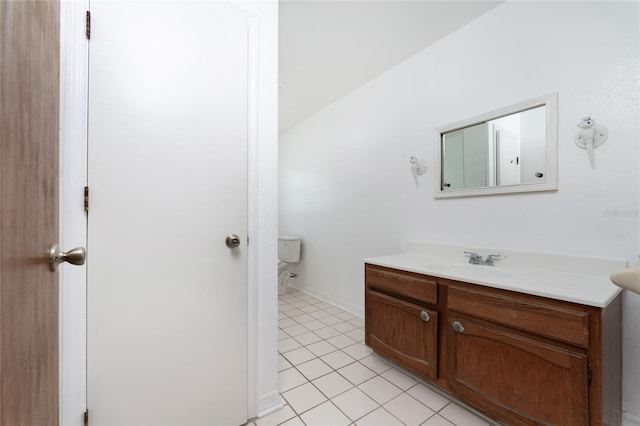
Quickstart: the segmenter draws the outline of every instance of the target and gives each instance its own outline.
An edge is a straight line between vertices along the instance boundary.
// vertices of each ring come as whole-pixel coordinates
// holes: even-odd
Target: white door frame
[[[89,44],[85,37],[85,18],[89,5],[89,0],[60,0],[61,30],[60,103],[60,245],[65,250],[77,246],[86,246],[86,217],[83,210],[83,189],[87,181],[87,103]],[[259,32],[259,17],[254,13],[234,3],[249,16],[248,125],[248,234],[251,239],[248,255],[248,369],[247,419],[254,418],[258,413],[258,298],[259,221],[258,210],[258,154]],[[87,397],[86,358],[86,268],[63,268],[60,277],[60,424],[82,426]],[[91,253],[87,252],[89,262]]]

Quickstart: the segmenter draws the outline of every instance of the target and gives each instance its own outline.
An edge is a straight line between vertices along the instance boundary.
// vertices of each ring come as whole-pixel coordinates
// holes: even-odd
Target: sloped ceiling
[[[502,1],[431,1],[427,0],[407,1],[327,1],[281,0],[279,14],[279,130],[283,132],[341,97],[500,4]]]

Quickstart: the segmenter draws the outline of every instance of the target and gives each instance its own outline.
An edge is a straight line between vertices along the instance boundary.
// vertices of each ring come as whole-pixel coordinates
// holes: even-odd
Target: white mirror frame
[[[434,185],[434,198],[448,198],[525,192],[544,191],[553,191],[558,189],[558,93],[551,94],[532,99],[513,105],[440,127],[435,129]],[[441,142],[443,134],[498,118],[544,105],[546,108],[546,166],[545,175],[547,179],[541,183],[524,183],[515,185],[495,186],[461,189],[442,191],[442,171]]]

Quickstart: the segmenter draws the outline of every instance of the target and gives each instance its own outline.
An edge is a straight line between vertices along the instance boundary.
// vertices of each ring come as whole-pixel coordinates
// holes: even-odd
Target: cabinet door
[[[429,309],[369,290],[366,294],[366,322],[365,327],[366,343],[378,353],[421,376],[434,380],[436,379],[437,312]]]
[[[451,313],[449,317],[449,386],[453,392],[473,405],[488,413],[513,424],[588,425],[587,355],[527,337],[512,331]]]

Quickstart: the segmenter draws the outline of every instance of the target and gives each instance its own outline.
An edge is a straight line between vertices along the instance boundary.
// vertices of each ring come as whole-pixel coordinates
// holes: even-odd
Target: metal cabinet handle
[[[425,322],[428,322],[430,320],[430,316],[428,312],[424,311],[421,311],[420,316],[421,320]]]
[[[79,247],[72,249],[66,252],[64,252],[59,248],[58,244],[52,244],[49,253],[49,260],[50,270],[54,272],[57,270],[59,264],[65,262],[76,265],[84,265],[85,262],[86,252],[85,248]]]
[[[240,244],[240,237],[235,234],[231,234],[226,237],[225,242],[228,248],[232,249],[238,247]]]
[[[454,321],[452,325],[453,326],[453,330],[457,333],[462,333],[464,332],[464,328],[463,324],[459,321]]]

